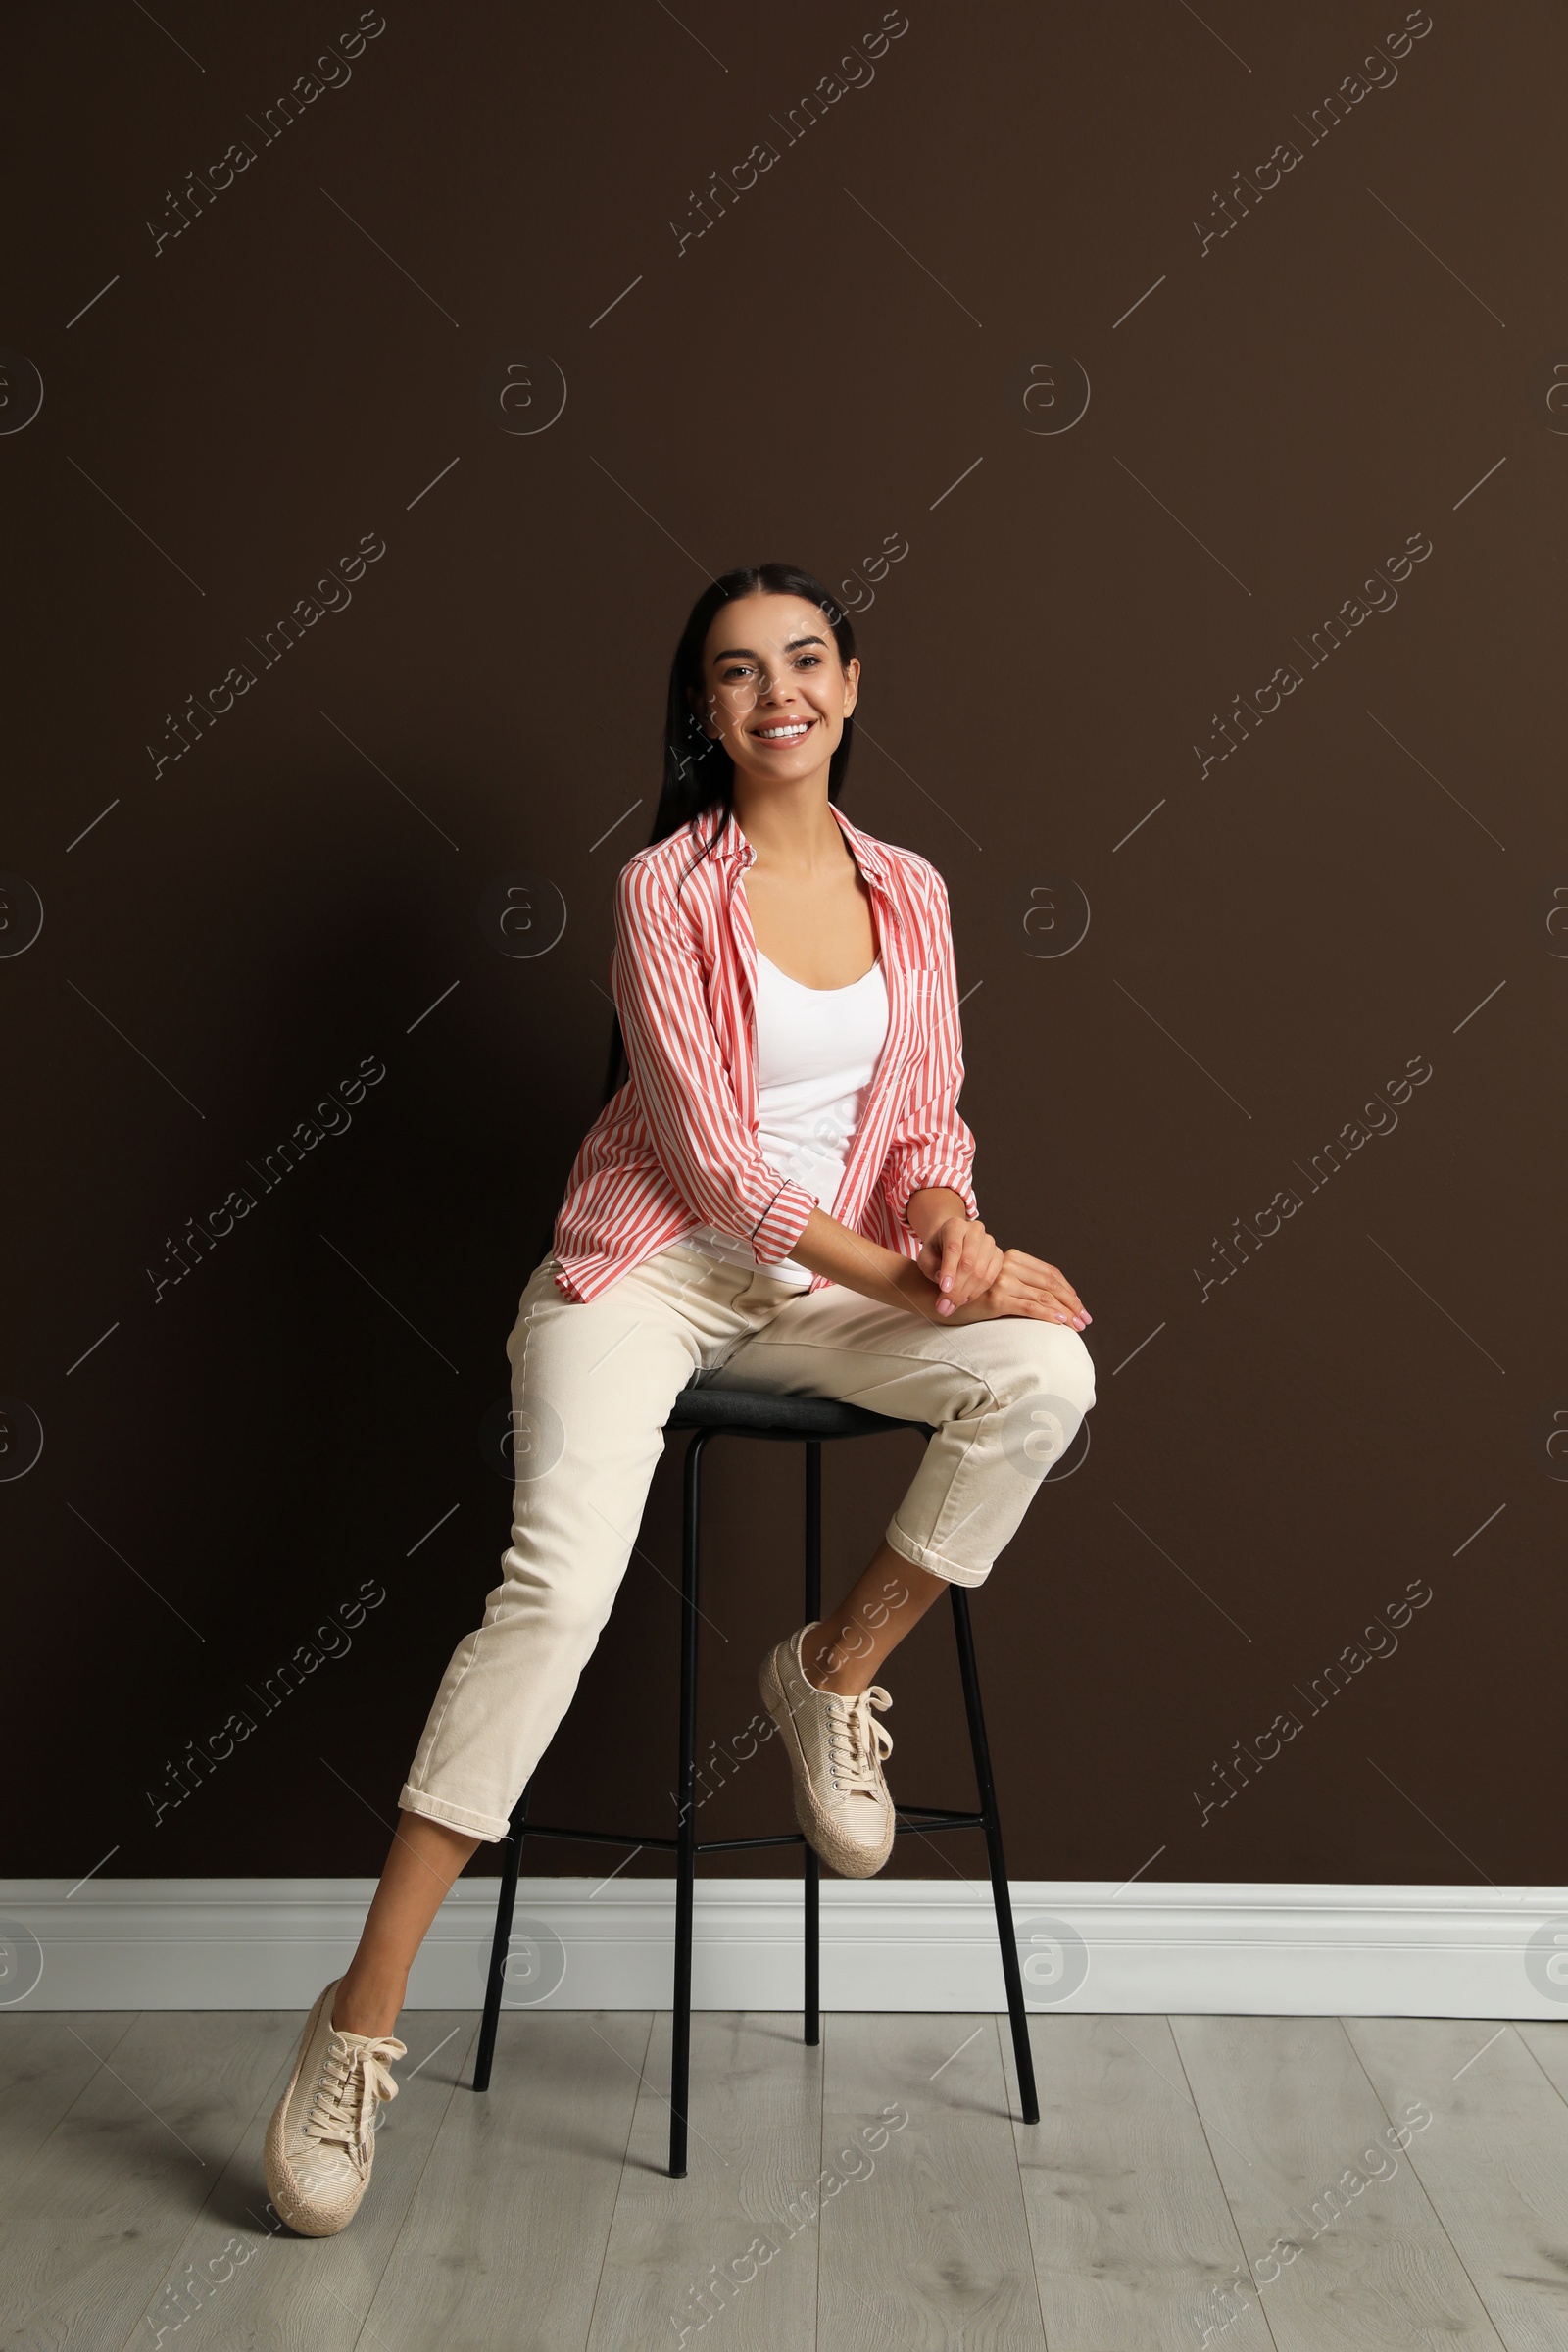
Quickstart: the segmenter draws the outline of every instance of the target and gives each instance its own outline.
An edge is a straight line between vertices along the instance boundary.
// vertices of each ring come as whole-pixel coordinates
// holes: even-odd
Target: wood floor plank
[[[298,2027],[285,2013],[164,2012],[139,2013],[7,2194],[0,2212],[0,2325],[41,2343],[120,2345],[141,2319],[168,2262],[209,2200]]]
[[[963,2352],[1044,2352],[1045,2339],[995,2016],[838,2014],[825,2021],[819,2341],[824,2348],[854,2345],[857,2352],[932,2352],[960,2345]]]
[[[1411,2134],[1408,2157],[1510,2352],[1559,2352],[1568,2341],[1568,2106],[1512,2025],[1446,2019],[1383,2018],[1346,2020],[1346,2030],[1387,2110],[1396,2122],[1424,2109],[1434,2121]]]
[[[815,2333],[817,2247],[814,2226],[791,2231],[790,2203],[815,2182],[820,2163],[822,2051],[804,2046],[797,2015],[700,2011],[693,2017],[689,2171],[684,2180],[667,2178],[669,2017],[660,2015],[653,2034],[593,2316],[588,2352],[639,2352],[696,2342],[709,2323],[726,2352],[813,2352]]]
[[[1172,2018],[1171,2027],[1279,2352],[1389,2352],[1393,2346],[1458,2352],[1498,2352],[1499,2338],[1406,2156],[1389,2146],[1390,2122],[1337,2018],[1212,2016]]]
[[[306,2014],[289,2012],[282,2055],[208,2201],[189,2227],[123,2339],[122,2352],[150,2352],[159,2326],[170,2329],[164,2344],[194,2352],[343,2352],[362,2342],[375,2352],[365,2326],[459,2081],[464,2080],[478,2023],[472,2011],[409,2013],[400,2031],[409,2056],[397,2064],[398,2098],[382,2109],[369,2189],[350,2228],[322,2241],[299,2238],[283,2229],[268,2199],[263,2161],[266,2130],[291,2071]]]
[[[1227,2352],[1268,2352],[1272,2339],[1256,2297],[1226,2298],[1238,2276],[1247,2278],[1244,2249],[1167,2023],[1161,2016],[1069,2014],[1035,2020],[1032,2036],[1042,2118],[1036,2127],[1013,2126],[1050,2352],[1108,2352],[1111,2347],[1136,2346],[1139,2352],[1197,2352],[1206,2327],[1221,2328]],[[1012,2086],[1011,2053],[1004,2020],[1001,2040]]]
[[[0,2018],[0,2197],[15,2182],[86,2085],[103,2058],[109,2058],[136,2018],[133,2011],[64,2015],[58,2012],[24,2013]]]
[[[1518,2024],[1516,2030],[1560,2094],[1568,2101],[1568,2020],[1562,2023],[1534,2022]]]
[[[475,2017],[418,2012],[364,2211],[341,2238],[306,2242],[277,2230],[265,2201],[261,2143],[304,2022],[295,2012],[0,2018],[0,2341],[114,2352],[176,2341],[189,2352],[642,2352],[710,2343],[731,2352],[1170,2352],[1207,2340],[1225,2352],[1555,2352],[1568,2342],[1568,2031],[1552,2022],[1076,2017],[1036,2021],[1042,2125],[1016,2125],[1004,2020],[987,2017],[833,2016],[823,2053],[802,2047],[797,2018],[701,2013],[694,2022],[692,2167],[683,2183],[666,2179],[668,2017],[545,2011],[506,2016],[491,2093],[467,2091]]]
[[[450,2103],[368,2315],[364,2352],[456,2352],[456,2348],[505,2346],[508,2352],[582,2352],[612,2221],[652,2022],[651,2012],[527,2011],[502,2014],[490,2089],[482,2095],[470,2091],[471,2059]]]

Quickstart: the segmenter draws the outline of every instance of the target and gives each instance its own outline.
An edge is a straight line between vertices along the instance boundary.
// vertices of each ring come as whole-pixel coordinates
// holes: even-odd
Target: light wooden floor
[[[475,2015],[414,2012],[368,2198],[347,2233],[314,2243],[270,2229],[260,2150],[303,2020],[292,2013],[164,2013],[0,2017],[0,2342],[11,2352],[128,2352],[132,2346],[324,2352],[653,2352],[700,2342],[731,2352],[1193,2352],[1206,2340],[1235,2352],[1388,2352],[1394,2347],[1560,2352],[1568,2345],[1568,2026],[1453,2021],[1052,2016],[1033,2021],[1044,2120],[1015,2126],[1004,2020],[982,2016],[838,2015],[808,2052],[791,2016],[708,2014],[694,2020],[691,2175],[665,2178],[667,2016],[534,2012],[504,2017],[492,2092],[468,2092]]]

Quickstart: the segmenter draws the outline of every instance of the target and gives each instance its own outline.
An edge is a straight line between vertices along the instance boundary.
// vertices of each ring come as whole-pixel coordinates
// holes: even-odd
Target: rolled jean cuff
[[[977,1568],[958,1563],[917,1542],[901,1529],[895,1519],[890,1522],[885,1532],[885,1540],[893,1550],[911,1563],[950,1583],[972,1589],[986,1581],[991,1571],[989,1566]]]
[[[438,1822],[445,1826],[489,1842],[505,1841],[510,1833],[510,1822],[475,1812],[429,1795],[405,1784],[398,1800],[399,1808]]]

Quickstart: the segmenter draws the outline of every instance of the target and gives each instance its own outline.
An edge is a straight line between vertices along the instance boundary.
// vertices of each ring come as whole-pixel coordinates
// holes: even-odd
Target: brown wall
[[[506,1389],[505,1336],[603,1070],[613,870],[647,832],[664,665],[703,575],[741,561],[799,560],[863,602],[864,689],[849,813],[939,862],[954,904],[982,1204],[996,1231],[1061,1262],[1091,1306],[1101,1393],[1084,1466],[1045,1494],[975,1609],[1015,1871],[1109,1878],[1553,1882],[1568,1875],[1542,1730],[1561,1686],[1562,1334],[1557,1088],[1567,944],[1546,919],[1568,877],[1554,710],[1564,561],[1540,523],[1568,457],[1547,394],[1558,350],[1561,16],[1444,8],[1370,87],[1349,81],[1402,7],[1044,9],[919,0],[878,57],[879,8],[406,8],[269,140],[267,111],[357,19],[352,4],[212,13],[168,2],[10,24],[8,419],[43,408],[0,442],[12,598],[8,819],[9,898],[0,973],[10,1158],[1,1388],[42,1422],[42,1457],[0,1490],[10,1576],[8,1868],[242,1876],[372,1871],[435,1679],[496,1572],[508,1503],[478,1435]],[[544,1799],[669,1818],[673,1596],[638,1563],[547,1772]],[[795,1622],[795,1453],[753,1446],[715,1470],[707,1728],[727,1741],[750,1720],[760,1649]],[[895,1787],[908,1798],[966,1797],[950,1641],[936,1618],[897,1661]],[[857,1570],[910,1466],[897,1437],[830,1460],[830,1571]],[[521,872],[553,884],[569,917],[547,954],[506,957],[480,929],[487,892]],[[385,1597],[273,1715],[246,1696],[367,1584]],[[367,1061],[385,1073],[271,1193],[249,1170]],[[154,1827],[167,1765],[247,1707],[258,1729]],[[365,534],[379,556],[271,667],[259,648]],[[715,1830],[788,1820],[778,1760],[765,1752],[710,1814]],[[1313,1712],[1312,1682],[1414,1585],[1428,1599]],[[168,1246],[246,1185],[257,1203],[175,1283]],[[1411,541],[1430,551],[1399,575],[1314,663],[1312,635]],[[1301,1727],[1226,1805],[1216,1768],[1289,1710]],[[238,664],[256,680],[178,756],[170,720]],[[704,232],[695,195],[767,140],[778,157]],[[788,111],[854,50],[858,80],[791,141]],[[1292,1191],[1300,1205],[1226,1271],[1219,1244]],[[666,1463],[646,1547],[672,1574],[678,1510]],[[897,1867],[937,1878],[981,1856],[906,1840]],[[1039,909],[1079,903],[1092,921],[1065,956]],[[1349,1126],[1356,1148],[1314,1189],[1311,1156]],[[231,141],[255,158],[216,188]]]

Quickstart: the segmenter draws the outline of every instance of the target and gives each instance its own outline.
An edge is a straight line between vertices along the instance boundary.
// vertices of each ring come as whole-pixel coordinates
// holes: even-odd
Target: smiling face
[[[857,699],[859,661],[842,663],[830,625],[818,606],[794,596],[759,594],[738,599],[720,609],[710,627],[703,657],[704,692],[694,704],[705,730],[728,752],[740,779],[798,782],[826,767]]]

